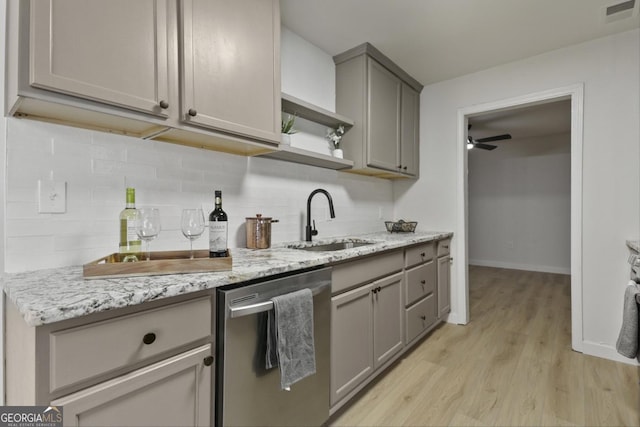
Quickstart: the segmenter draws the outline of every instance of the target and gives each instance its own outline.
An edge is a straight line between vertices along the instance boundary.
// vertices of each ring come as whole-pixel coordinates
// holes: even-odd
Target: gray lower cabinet
[[[450,311],[450,278],[451,264],[450,247],[451,239],[446,239],[438,242],[437,253],[437,287],[438,299],[437,304],[438,314],[438,318],[444,318]]]
[[[14,304],[7,304],[6,404],[11,405],[45,405],[64,406],[64,426],[211,426],[213,418],[214,345],[212,297],[209,293],[144,304],[144,308],[132,307],[35,327],[27,326]]]
[[[192,426],[210,426],[212,401],[211,366],[204,365],[203,360],[212,354],[211,344],[208,344],[154,364],[51,402],[51,406],[63,406],[64,422],[65,426]]]
[[[364,380],[371,375],[374,369],[373,352],[373,310],[371,294],[374,285],[370,284],[339,295],[332,298],[331,359],[331,405],[334,405]]]
[[[398,355],[404,347],[403,290],[403,250],[368,257],[334,266],[332,273],[331,366],[331,405],[334,406],[344,400],[375,373],[381,367]]]
[[[331,405],[335,404],[366,379],[378,368],[391,359],[402,350],[404,343],[403,336],[404,329],[402,295],[403,274],[400,272],[332,298],[332,354]]]
[[[345,157],[355,162],[352,172],[388,178],[414,177],[418,175],[419,123],[420,93],[422,85],[401,69],[370,44],[366,43],[334,57],[336,68],[336,111],[354,119],[355,123],[352,129],[343,136]]]
[[[394,361],[428,334],[450,312],[450,238],[442,240],[415,244],[406,248],[366,257],[333,266],[332,273],[331,364],[331,414],[335,412],[348,402],[353,396]]]
[[[411,247],[405,250],[405,314],[406,328],[405,343],[408,344],[425,335],[437,322],[436,291],[437,279],[435,251],[435,241]]]

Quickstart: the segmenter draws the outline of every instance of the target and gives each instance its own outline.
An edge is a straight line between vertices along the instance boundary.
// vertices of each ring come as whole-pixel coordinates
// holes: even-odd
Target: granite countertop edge
[[[0,279],[0,283],[9,300],[15,305],[29,326],[39,326],[96,313],[223,286],[319,266],[332,264],[407,246],[452,237],[452,232],[423,231],[414,233],[388,233],[384,232],[319,239],[314,240],[314,244],[323,244],[352,239],[366,240],[374,243],[366,246],[331,252],[313,252],[290,248],[304,245],[308,242],[291,242],[274,244],[270,249],[254,250],[239,248],[233,249],[233,265],[230,271],[204,273],[160,275],[87,280],[83,278],[82,265],[6,274]]]

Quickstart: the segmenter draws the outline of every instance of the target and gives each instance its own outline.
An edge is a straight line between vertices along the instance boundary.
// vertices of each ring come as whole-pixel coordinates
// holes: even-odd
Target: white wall
[[[286,27],[281,27],[281,60],[282,92],[310,102],[327,110],[335,112],[335,67],[332,57],[314,45],[294,33]]]
[[[629,274],[625,240],[639,236],[640,203],[638,195],[640,135],[638,119],[640,115],[640,30],[634,30],[526,59],[425,87],[421,95],[421,178],[417,183],[395,182],[396,212],[401,216],[411,214],[434,229],[461,231],[465,225],[457,221],[457,181],[464,178],[463,171],[457,170],[458,137],[457,113],[463,108],[568,86],[584,82],[582,247],[583,257],[583,347],[585,352],[612,358],[617,357],[614,347],[622,316],[622,293]],[[458,271],[454,267],[452,281],[452,318],[459,316],[462,309],[457,291]],[[454,252],[457,244],[454,237]]]
[[[213,207],[213,190],[222,189],[223,206],[230,218],[230,247],[245,247],[244,218],[260,213],[281,220],[272,226],[272,243],[302,239],[307,197],[318,186],[327,189],[334,198],[336,218],[330,221],[327,202],[323,197],[314,198],[312,211],[319,233],[318,238],[340,235],[384,230],[379,210],[390,219],[393,208],[392,184],[388,181],[262,158],[250,158],[21,119],[9,118],[7,122],[7,195],[6,271],[12,272],[85,263],[117,250],[119,211],[124,207],[125,181],[136,188],[137,205],[160,206],[163,226],[160,237],[151,243],[152,250],[188,249],[188,243],[179,230],[180,209],[194,205],[202,205],[208,213]],[[283,48],[283,87],[290,88],[291,94],[328,109],[334,109],[327,94],[335,93],[332,57],[318,49],[311,48],[289,31],[283,31],[283,45],[296,45],[295,49]],[[67,182],[67,212],[63,214],[38,214],[37,209],[37,180],[51,178]],[[317,73],[311,81],[290,83],[285,76],[303,76],[311,70]],[[207,248],[206,238],[201,238],[194,243],[194,248]],[[294,54],[307,59],[303,62],[292,61],[289,57]],[[309,64],[320,64],[317,69]]]
[[[490,151],[476,149],[468,151],[468,236],[469,264],[536,271],[570,274],[570,222],[571,170],[570,133],[550,136],[510,140],[499,144],[497,149]]]

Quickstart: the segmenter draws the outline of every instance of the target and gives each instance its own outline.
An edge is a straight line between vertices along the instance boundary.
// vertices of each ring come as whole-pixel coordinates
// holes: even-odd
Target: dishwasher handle
[[[229,318],[238,318],[258,313],[265,312],[271,310],[274,306],[272,300],[269,300],[260,302],[236,307],[229,307]],[[317,286],[312,289],[312,295],[316,296],[330,286],[330,281],[322,285]]]

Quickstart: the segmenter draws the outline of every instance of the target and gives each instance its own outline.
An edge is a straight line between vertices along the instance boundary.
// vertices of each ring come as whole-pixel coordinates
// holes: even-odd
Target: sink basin
[[[310,244],[305,246],[301,246],[291,245],[287,248],[309,251],[336,251],[355,248],[374,244],[374,242],[362,241],[341,241],[343,242],[338,242],[323,244]]]

